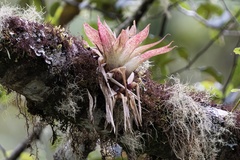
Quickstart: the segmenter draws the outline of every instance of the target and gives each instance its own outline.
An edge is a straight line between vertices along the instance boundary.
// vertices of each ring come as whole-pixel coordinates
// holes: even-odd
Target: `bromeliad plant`
[[[140,46],[143,41],[148,37],[149,31],[149,25],[138,33],[135,22],[133,24],[130,28],[124,29],[121,32],[118,36],[112,31],[106,23],[102,23],[98,17],[98,30],[92,28],[89,24],[85,23],[84,26],[85,32],[87,36],[90,40],[96,47],[95,51],[99,55],[98,62],[99,63],[98,70],[100,72],[99,81],[100,87],[105,97],[106,105],[106,118],[107,122],[111,124],[115,132],[115,120],[113,115],[113,111],[116,103],[119,98],[122,102],[124,118],[124,129],[130,131],[132,130],[131,121],[133,118],[137,126],[140,126],[142,121],[141,107],[140,94],[139,84],[135,81],[134,76],[136,70],[143,62],[147,61],[151,57],[171,51],[175,47],[170,47],[171,43],[163,47],[155,49],[147,50],[160,43],[164,38],[154,43]]]

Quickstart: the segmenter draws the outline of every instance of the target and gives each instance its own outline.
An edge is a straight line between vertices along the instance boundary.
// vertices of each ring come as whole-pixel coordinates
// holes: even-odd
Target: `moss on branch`
[[[226,158],[228,155],[225,151],[229,149],[228,146],[230,140],[235,140],[237,147],[232,155],[237,156],[237,151],[239,151],[239,138],[235,134],[239,132],[234,123],[229,123],[225,122],[226,116],[223,117],[223,121],[217,121],[216,124],[212,123],[212,118],[220,118],[216,115],[211,115],[206,107],[215,107],[206,93],[198,92],[178,83],[172,85],[166,84],[158,84],[152,81],[148,72],[142,80],[143,86],[140,94],[143,111],[143,121],[141,127],[133,126],[133,133],[124,133],[123,124],[119,124],[117,134],[112,133],[111,127],[105,125],[105,102],[104,97],[99,87],[97,69],[97,55],[89,48],[84,46],[83,40],[72,36],[62,28],[53,26],[36,21],[29,21],[23,17],[19,16],[9,16],[1,20],[0,43],[0,83],[7,88],[17,92],[25,96],[27,100],[27,108],[32,115],[40,116],[42,120],[54,126],[55,119],[59,121],[59,130],[66,132],[70,135],[69,141],[77,154],[82,156],[82,158],[86,158],[88,153],[94,149],[97,139],[101,139],[102,143],[109,141],[118,143],[122,145],[132,159],[134,159],[141,154],[147,153],[148,158],[171,159],[185,158],[191,156],[195,157],[208,158],[216,157],[220,159]],[[200,143],[205,141],[204,145],[217,145],[212,148],[222,150],[217,156],[217,151],[210,154],[205,152],[210,148],[204,148],[197,153],[193,153],[194,147],[201,147],[201,144],[196,144],[198,139]],[[219,136],[219,140],[224,140],[224,144],[216,144],[206,140],[202,136],[215,135],[220,129],[222,134]],[[182,134],[190,137],[183,137],[180,142],[176,145],[178,139]],[[202,131],[193,127],[203,127]],[[182,147],[186,147],[184,152],[181,151]],[[198,136],[197,132],[205,132]],[[218,130],[213,130],[214,125]],[[205,124],[210,126],[206,128]],[[60,154],[64,155],[61,150]],[[86,147],[81,148],[82,145]],[[223,131],[221,129],[227,129]]]

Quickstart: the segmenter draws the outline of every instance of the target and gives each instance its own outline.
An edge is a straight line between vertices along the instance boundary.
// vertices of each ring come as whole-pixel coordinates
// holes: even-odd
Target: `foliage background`
[[[196,85],[200,90],[206,88],[215,94],[218,102],[234,103],[238,98],[237,93],[230,93],[230,89],[239,87],[240,83],[240,61],[238,56],[233,53],[233,49],[240,46],[239,39],[240,34],[239,27],[240,16],[236,17],[235,14],[240,10],[240,0],[154,0],[138,22],[138,30],[143,29],[147,24],[151,23],[150,35],[146,43],[157,40],[169,33],[171,34],[161,45],[166,44],[173,40],[175,44],[178,48],[167,54],[155,57],[152,61],[153,67],[151,68],[154,80],[163,83],[165,78],[173,74],[177,76],[184,82]],[[51,24],[64,26],[72,34],[78,36],[83,36],[83,39],[87,40],[82,27],[84,22],[89,23],[96,28],[97,16],[105,20],[112,28],[117,29],[126,19],[130,18],[137,13],[139,6],[145,1],[143,0],[84,0],[70,0],[66,1],[54,0],[12,0],[7,2],[22,7],[27,7],[27,5],[35,5],[37,9],[42,11],[46,22]],[[27,136],[25,122],[22,117],[17,117],[18,112],[16,107],[10,103],[2,103],[0,107],[0,144],[7,150],[12,149]],[[43,157],[51,157],[51,153],[46,153],[46,151],[40,149],[40,155]],[[191,61],[199,53],[199,57],[191,65]],[[230,19],[234,20],[224,28],[224,26]],[[42,144],[43,148],[51,144],[47,143]],[[46,131],[47,139],[49,139],[49,131]],[[213,38],[220,33],[218,32],[222,32],[218,38]],[[190,11],[194,11],[194,15],[189,15]],[[207,50],[202,52],[203,48]],[[223,13],[231,13],[225,15]],[[188,65],[190,67],[183,68]]]

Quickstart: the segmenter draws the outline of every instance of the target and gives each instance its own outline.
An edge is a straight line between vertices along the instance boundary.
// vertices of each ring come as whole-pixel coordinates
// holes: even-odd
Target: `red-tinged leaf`
[[[105,55],[110,54],[113,50],[113,43],[115,40],[115,39],[112,32],[109,31],[109,27],[108,29],[105,25],[104,26],[98,17],[98,31],[101,42],[102,42],[103,50],[105,54]]]
[[[162,42],[165,38],[165,37],[169,35],[168,33],[167,35],[166,35],[160,40],[156,42],[149,44],[141,46],[137,48],[133,51],[133,54],[132,52],[130,58],[132,58],[138,55],[139,55],[145,51],[153,47]]]
[[[147,60],[151,58],[152,57],[156,56],[157,55],[163,54],[168,52],[175,48],[176,46],[169,48],[169,47],[172,43],[172,42],[170,43],[166,46],[159,48],[151,50],[148,51],[141,55],[140,54],[141,60],[142,62]]]
[[[113,45],[114,52],[118,53],[122,51],[121,50],[125,47],[126,43],[129,38],[127,33],[126,30],[122,30],[118,37]]]
[[[136,35],[137,32],[136,23],[137,22],[133,21],[133,24],[130,29],[127,29],[129,37],[131,37],[135,35]]]
[[[149,25],[146,27],[140,32],[128,40],[126,43],[127,46],[126,46],[124,51],[123,52],[121,57],[120,58],[126,59],[126,57],[129,57],[132,52],[146,39],[149,33]]]
[[[101,52],[103,52],[103,48],[101,40],[99,36],[99,35],[98,31],[90,26],[89,24],[85,23],[84,24],[84,30],[87,36],[93,44],[95,44]]]

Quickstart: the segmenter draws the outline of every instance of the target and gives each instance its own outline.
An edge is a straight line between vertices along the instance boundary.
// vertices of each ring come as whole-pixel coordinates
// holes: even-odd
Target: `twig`
[[[167,24],[168,16],[166,12],[167,9],[168,12],[169,11],[179,4],[180,3],[186,1],[184,0],[180,0],[178,1],[177,1],[173,3],[168,6],[166,10],[165,10],[160,12],[161,13],[156,14],[152,16],[150,16],[150,20],[152,18],[160,18],[158,17],[162,16],[162,21],[160,25],[161,25],[159,33],[159,37],[163,37],[165,34],[165,29]]]
[[[223,33],[224,36],[234,36],[239,37],[240,35],[240,31],[234,30],[225,30]]]
[[[235,15],[235,16],[230,19],[222,28],[217,35],[206,44],[206,46],[205,46],[196,54],[194,58],[190,61],[189,62],[186,66],[175,71],[170,74],[170,75],[182,72],[183,71],[190,68],[195,62],[196,61],[197,61],[199,57],[203,55],[213,44],[224,32],[225,29],[228,28],[229,24],[231,24],[233,20],[234,21],[235,21],[235,17],[237,18],[240,14],[240,10],[238,10],[238,11]]]
[[[160,11],[160,12],[153,15],[149,15],[149,19],[155,19],[160,17],[163,16],[163,13],[164,15],[166,10],[169,11],[172,9],[173,9],[180,3],[185,1],[187,0],[179,0],[169,5],[167,9],[163,11]]]
[[[167,15],[165,12],[163,15],[163,18],[160,31],[159,33],[159,37],[163,37],[165,33],[165,30],[167,22]]]
[[[206,25],[207,25],[207,20],[200,16],[199,15],[199,14],[192,10],[188,10],[184,8],[179,5],[177,7],[178,11],[179,11],[184,14],[186,15],[194,18],[198,21]]]
[[[3,148],[1,144],[0,147],[1,152],[2,151],[4,157],[6,158],[7,157],[6,150],[5,151],[4,146]]]
[[[230,73],[225,84],[224,85],[222,90],[223,94],[224,96],[225,94],[224,98],[226,95],[226,93],[227,87],[230,82],[231,81],[237,66],[238,55],[236,54],[234,54],[233,61],[233,62]],[[240,38],[239,38],[237,43],[236,46],[237,48],[240,44]]]
[[[116,30],[115,29],[117,36],[121,31],[121,30],[127,27],[127,26],[131,26],[132,23],[135,19],[136,25],[137,25],[142,16],[145,14],[148,9],[148,7],[155,1],[153,0],[144,0],[140,7],[137,10],[133,16],[131,16],[128,18],[122,23],[118,26]]]
[[[234,16],[229,9],[226,3],[225,4],[225,0],[221,0],[221,2],[223,5],[225,9],[226,10],[230,13],[233,18]],[[237,24],[237,19],[236,18],[234,19]]]
[[[196,11],[190,10],[188,10],[184,8],[179,5],[178,4],[177,8],[180,12],[186,15],[194,18],[201,23],[210,28],[217,29],[221,28],[223,24],[227,22],[231,17],[233,17],[231,13],[228,9],[225,9],[225,11],[221,16],[220,18],[219,16],[219,20],[215,21],[211,19],[207,20],[199,15]],[[224,6],[226,7],[225,4]]]
[[[237,108],[240,103],[240,98],[238,101],[231,111],[232,112],[234,112]]]
[[[31,143],[36,140],[39,139],[40,136],[43,129],[45,125],[44,125],[40,123],[38,124],[34,127],[33,133],[24,141],[16,147],[9,157],[4,160],[15,160],[20,156],[23,151],[24,153],[24,150],[28,148]]]

